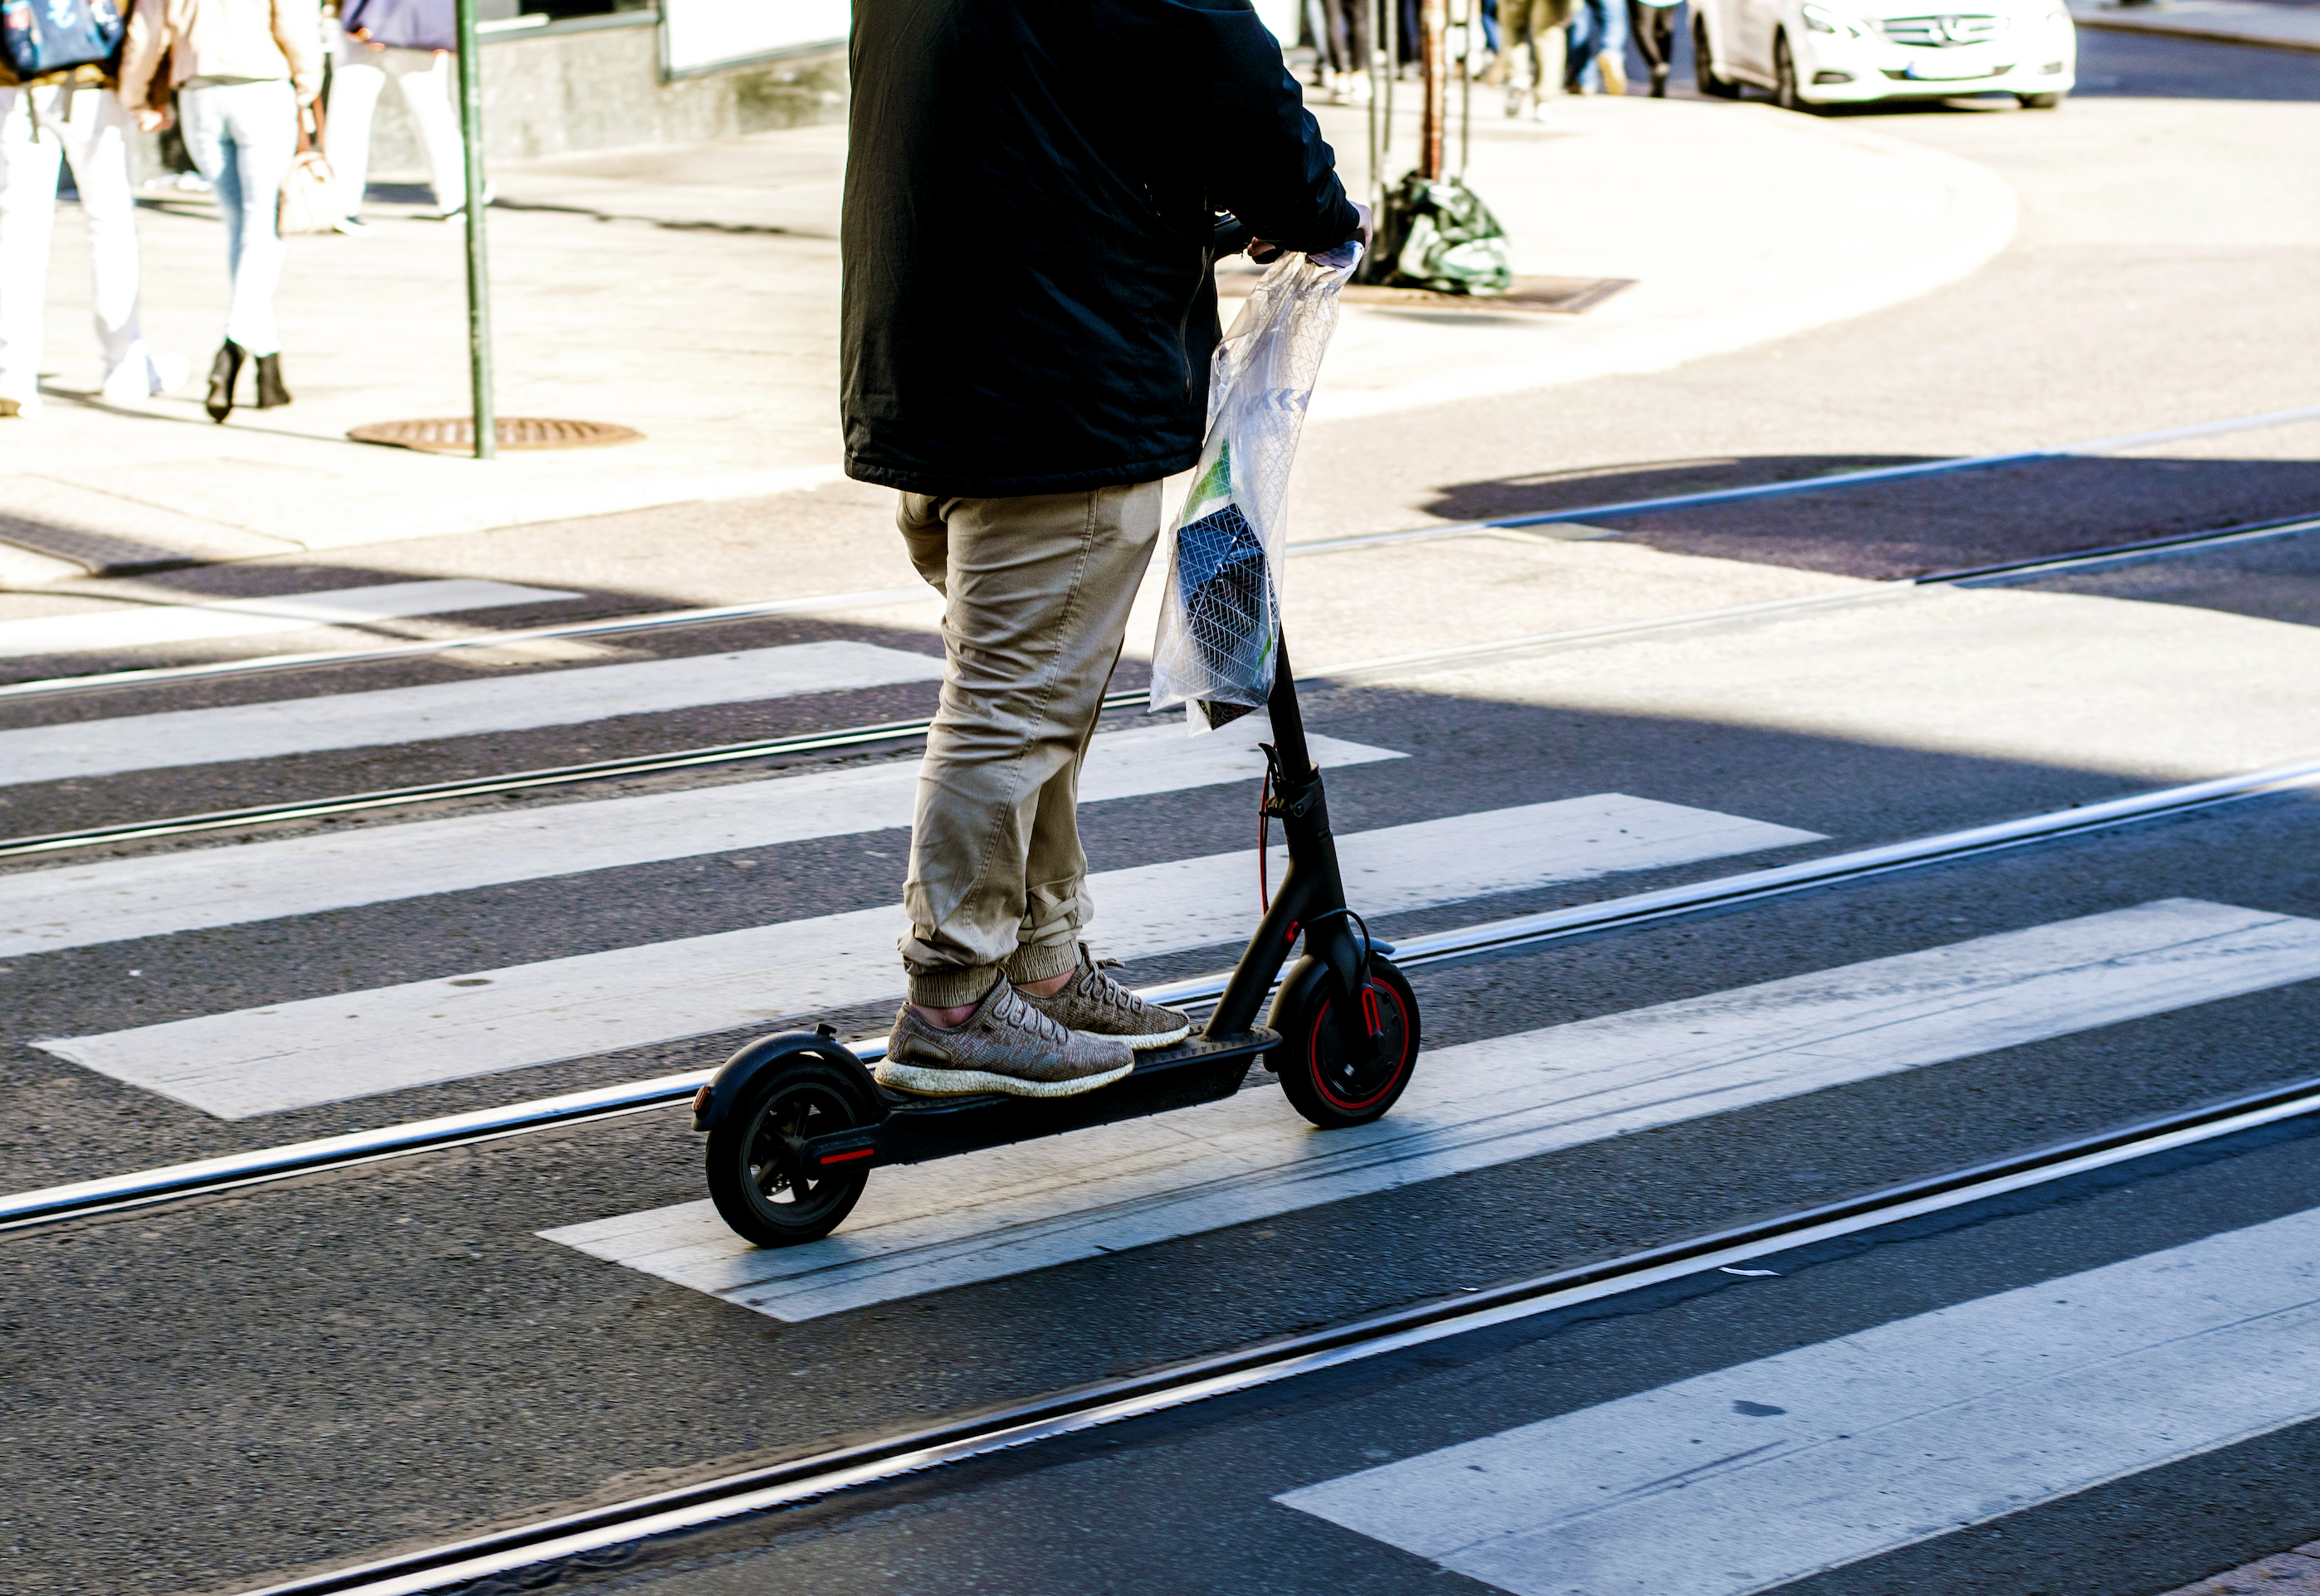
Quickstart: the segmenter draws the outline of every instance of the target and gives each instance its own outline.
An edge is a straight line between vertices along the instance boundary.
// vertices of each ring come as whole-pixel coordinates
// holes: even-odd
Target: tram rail
[[[291,801],[0,840],[0,860],[34,856],[589,782],[634,779],[673,771],[921,739],[930,731],[931,718],[915,718],[804,734],[311,799]],[[1300,686],[1343,682],[1595,645],[1649,636],[1893,600],[1931,587],[2005,584],[2320,530],[2320,517],[2304,516],[2106,546],[2093,550],[1880,582],[1860,589],[1720,607],[1588,627],[1544,632],[1330,666],[1300,678]],[[1106,696],[1104,712],[1148,704],[1150,693],[1137,690]]]
[[[1908,869],[1978,859],[2099,830],[2171,817],[2320,783],[2320,758],[2237,776],[2199,782],[1693,883],[1403,939],[1393,946],[1396,964],[1407,969],[1544,944],[1768,901],[1795,893],[1862,881]],[[294,1177],[612,1118],[687,1103],[715,1071],[699,1070],[0,1196],[0,1232],[34,1229],[215,1195]],[[1199,1010],[1222,995],[1228,977],[1220,972],[1140,988],[1150,1001]],[[884,1056],[882,1041],[849,1044],[866,1063]]]
[[[85,692],[423,657],[470,648],[499,647],[924,600],[930,590],[913,587],[820,595],[626,616],[367,647],[272,655],[0,684],[0,703]],[[1286,552],[1300,556],[1612,517],[1840,489],[1868,483],[2123,452],[2170,442],[2287,426],[2320,419],[2320,405],[2114,436],[2043,448],[1940,459],[1689,493],[1620,500],[1427,527],[1291,542]],[[1909,581],[1949,580],[1953,573]]]
[[[394,1556],[265,1586],[246,1596],[404,1596],[523,1571],[524,1589],[543,1588],[554,1579],[552,1564],[934,1471],[1001,1451],[1031,1446],[1740,1265],[1805,1246],[1852,1236],[2320,1112],[2320,1078],[2309,1078],[1590,1263],[1379,1313],[1321,1330],[1291,1335],[1034,1398],[996,1410]]]
[[[2320,1112],[2320,1076],[1612,1258],[1047,1395],[983,1413],[263,1588],[249,1596],[399,1596],[523,1572],[530,1586],[558,1563],[889,1482],[1735,1266]],[[1670,888],[1403,939],[1395,954],[1403,966],[1438,963],[1660,923],[2207,809],[2320,784],[2320,758]],[[113,1215],[357,1166],[679,1105],[713,1072],[696,1071],[0,1197],[0,1231],[22,1231]],[[1926,587],[1999,585],[2320,530],[2320,516],[2279,519],[1875,583],[1845,592],[1714,609],[1355,663],[1314,673],[1313,681],[1345,681],[1905,598]],[[921,718],[0,842],[1,860],[490,795],[900,743],[926,735]],[[325,655],[284,656],[0,688],[5,699],[442,653],[449,649],[736,620],[917,598],[916,591],[891,590],[590,622]],[[1869,472],[1294,546],[1298,555],[1463,535],[2097,452],[2085,445]],[[1219,995],[1225,977],[1208,975],[1143,988],[1154,1001],[1197,1007]],[[2221,423],[2109,442],[2117,446],[2232,428]],[[1147,703],[1148,694],[1128,691],[1105,699],[1108,711]],[[2267,425],[2320,417],[2318,408],[2261,419]],[[855,1046],[866,1060],[884,1050],[875,1041]]]

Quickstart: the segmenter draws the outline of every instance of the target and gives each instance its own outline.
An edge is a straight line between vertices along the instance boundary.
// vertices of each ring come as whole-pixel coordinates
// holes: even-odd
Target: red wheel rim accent
[[[1409,1014],[1399,992],[1389,985],[1373,979],[1364,985],[1364,1003],[1376,1001],[1378,994],[1391,1000],[1401,1023],[1404,1051],[1391,1075],[1376,1091],[1357,1101],[1348,1102],[1333,1092],[1326,1080],[1318,1054],[1319,1042],[1327,1023],[1331,1003],[1325,1001],[1317,1014],[1307,1042],[1308,1075],[1322,1097],[1334,1107],[1345,1113],[1360,1113],[1388,1095],[1399,1084],[1409,1062],[1406,1050],[1409,1032]]]

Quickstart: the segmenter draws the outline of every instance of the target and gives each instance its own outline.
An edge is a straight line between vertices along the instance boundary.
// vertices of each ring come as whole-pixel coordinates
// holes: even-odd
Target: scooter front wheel
[[[1300,1114],[1324,1130],[1372,1123],[1387,1113],[1407,1087],[1420,1045],[1420,1020],[1416,997],[1403,974],[1383,957],[1372,955],[1362,998],[1368,1028],[1383,1035],[1374,1059],[1356,1058],[1346,1047],[1333,1013],[1334,987],[1327,968],[1311,960],[1301,960],[1280,989],[1268,1023],[1283,1039],[1271,1058],[1286,1096]]]
[[[745,1239],[765,1246],[797,1245],[820,1239],[837,1227],[852,1209],[867,1183],[866,1170],[818,1175],[803,1168],[803,1143],[811,1138],[866,1123],[872,1117],[858,1084],[829,1063],[802,1057],[751,1083],[748,1093],[709,1134],[706,1179],[716,1207],[730,1227]]]

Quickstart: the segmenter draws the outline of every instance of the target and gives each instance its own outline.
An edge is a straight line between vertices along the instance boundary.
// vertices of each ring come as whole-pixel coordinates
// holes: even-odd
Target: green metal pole
[[[496,421],[494,400],[483,159],[481,68],[475,0],[457,0],[456,10],[460,121],[464,149],[466,252],[474,457],[483,461],[496,457]]]

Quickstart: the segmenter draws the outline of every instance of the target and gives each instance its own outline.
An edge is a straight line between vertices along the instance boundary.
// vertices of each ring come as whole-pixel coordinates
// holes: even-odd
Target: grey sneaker
[[[1118,1039],[1137,1051],[1169,1046],[1188,1036],[1191,1027],[1189,1015],[1153,1005],[1137,996],[1107,972],[1122,967],[1119,960],[1095,960],[1084,942],[1079,945],[1080,961],[1070,980],[1052,996],[1020,992],[1024,1002],[1064,1025],[1083,1034]]]
[[[946,1096],[993,1093],[1029,1097],[1062,1097],[1092,1091],[1128,1075],[1134,1068],[1134,1054],[1127,1044],[1110,1038],[1078,1034],[1032,1006],[1002,978],[960,1025],[947,1029],[931,1024],[906,1003],[898,1013],[885,1056],[875,1068],[875,1077],[884,1087],[915,1095]]]

